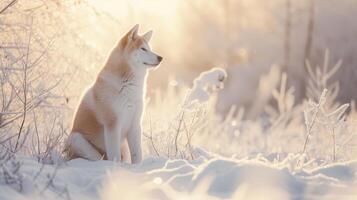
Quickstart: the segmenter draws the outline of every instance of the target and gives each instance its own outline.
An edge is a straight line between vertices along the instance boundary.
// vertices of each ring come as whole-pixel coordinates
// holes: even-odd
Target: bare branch
[[[11,2],[2,9],[0,10],[0,14],[2,14],[8,9],[12,6],[18,1],[16,0],[12,0]]]
[[[27,78],[28,62],[30,49],[32,34],[33,28],[32,26],[33,22],[33,18],[31,18],[31,24],[29,36],[28,41],[28,45],[26,55],[26,59],[24,65],[23,91],[24,98],[23,109],[23,115],[18,135],[16,142],[14,151],[16,151],[19,143],[20,136],[26,120],[27,108],[27,88],[28,90],[27,82]]]

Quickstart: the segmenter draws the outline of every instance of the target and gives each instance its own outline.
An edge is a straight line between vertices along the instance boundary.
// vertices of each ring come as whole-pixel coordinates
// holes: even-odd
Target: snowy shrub
[[[194,136],[202,131],[203,131],[208,115],[213,114],[212,110],[208,110],[209,106],[214,105],[215,99],[214,97],[219,90],[223,88],[224,84],[223,82],[227,76],[226,72],[222,69],[218,68],[212,68],[211,70],[201,73],[194,81],[193,88],[188,90],[188,88],[177,91],[183,95],[178,95],[183,99],[177,98],[177,94],[172,94],[173,96],[168,99],[159,99],[155,100],[157,104],[152,107],[161,108],[163,107],[158,104],[166,104],[176,103],[180,105],[176,110],[166,109],[166,111],[172,112],[169,116],[164,113],[165,119],[170,119],[173,121],[167,121],[167,128],[158,130],[153,128],[151,113],[152,106],[148,107],[149,120],[148,121],[149,130],[147,130],[145,136],[150,140],[151,152],[161,156],[174,157],[178,157],[188,159],[194,159],[192,141]],[[159,137],[152,134],[159,131],[161,135]],[[161,112],[156,110],[155,110],[155,115]],[[160,125],[162,122],[160,118]],[[173,91],[167,91],[170,93]]]
[[[311,137],[314,135],[319,144],[313,147],[313,153],[315,157],[321,152],[314,152],[317,149],[324,148],[325,144],[332,147],[330,152],[324,152],[323,154],[331,155],[330,158],[332,161],[336,161],[338,155],[337,154],[340,149],[345,148],[342,144],[346,139],[350,138],[353,134],[348,131],[348,122],[346,122],[346,112],[349,107],[349,104],[340,104],[336,101],[339,91],[339,82],[337,81],[331,82],[332,77],[337,73],[341,66],[342,61],[337,62],[331,69],[329,66],[329,51],[326,51],[322,67],[316,66],[315,71],[307,60],[306,64],[309,74],[307,92],[309,99],[305,104],[304,111],[304,117],[306,133],[306,138],[302,149],[302,153],[307,153],[307,146]],[[330,138],[332,139],[325,139]]]
[[[16,189],[18,191],[22,191],[23,189],[23,177],[19,170],[20,170],[21,164],[16,158],[14,154],[5,149],[1,149],[0,160],[0,180],[1,180],[0,184],[5,184]]]
[[[8,8],[0,14],[1,39],[0,44],[0,144],[12,152],[17,152],[27,155],[32,155],[40,161],[51,162],[59,159],[63,142],[68,132],[68,128],[71,118],[70,107],[73,94],[79,91],[68,90],[69,86],[76,88],[78,85],[73,78],[77,73],[83,74],[83,70],[76,68],[80,61],[73,56],[79,52],[81,47],[85,46],[83,40],[78,38],[78,34],[71,30],[72,23],[68,23],[68,29],[59,28],[63,21],[71,22],[69,7],[74,3],[54,1],[17,1],[1,2],[1,8]],[[73,49],[74,45],[79,50],[69,53],[68,49]],[[98,57],[91,55],[91,59],[86,60],[90,62]],[[60,41],[71,41],[71,43],[65,43]],[[92,51],[87,47],[88,52]]]
[[[53,90],[62,82],[60,73],[56,70],[52,70],[51,63],[55,63],[52,53],[53,41],[56,36],[53,31],[43,32],[43,23],[46,19],[42,19],[38,16],[46,11],[39,9],[39,12],[26,12],[24,7],[29,6],[27,3],[17,4],[15,3],[7,9],[14,11],[9,13],[3,13],[0,23],[2,30],[0,34],[1,40],[0,56],[1,58],[0,67],[1,71],[0,76],[0,97],[1,101],[0,114],[0,143],[5,146],[13,152],[21,151],[25,152],[29,150],[25,147],[29,144],[28,141],[35,137],[34,132],[35,127],[34,118],[40,118],[41,122],[45,124],[50,115],[60,108],[62,108],[59,103],[63,97]],[[36,141],[38,146],[43,134],[37,137]]]
[[[188,98],[188,102],[192,102],[197,100],[200,103],[208,101],[210,96],[215,92],[219,90],[223,89],[224,86],[223,81],[226,79],[227,75],[225,71],[223,69],[219,68],[212,68],[211,70],[204,72],[201,73],[194,81],[192,90],[191,90]]]
[[[355,148],[354,143],[356,139],[352,118],[348,117],[356,112],[346,113],[349,104],[339,104],[333,99],[338,90],[334,89],[338,83],[329,81],[337,67],[332,70],[328,70],[328,52],[325,58],[324,70],[317,69],[319,78],[317,80],[314,72],[309,81],[311,85],[310,91],[319,92],[321,85],[334,91],[327,90],[315,101],[313,97],[305,103],[295,103],[294,88],[287,85],[289,76],[273,69],[266,77],[262,79],[260,88],[261,98],[271,95],[270,105],[265,107],[265,114],[260,116],[255,120],[246,120],[245,116],[252,113],[245,113],[244,108],[232,107],[228,113],[222,116],[215,111],[216,97],[206,99],[214,94],[209,93],[206,87],[196,87],[204,85],[206,78],[202,74],[195,80],[192,89],[182,85],[170,85],[165,93],[157,92],[155,97],[148,102],[146,114],[144,120],[146,150],[147,154],[155,154],[161,156],[187,158],[191,159],[195,157],[192,153],[198,147],[223,155],[239,157],[252,156],[262,152],[265,156],[279,155],[280,159],[285,158],[290,153],[298,153],[295,164],[297,168],[309,167],[331,162],[347,160],[355,157],[353,153]],[[276,81],[277,77],[279,81],[273,84],[272,80]],[[262,98],[255,101],[267,101]],[[195,99],[193,104],[189,99]]]
[[[328,111],[326,110],[327,92],[328,92],[326,88],[321,95],[319,102],[314,102],[310,100],[307,105],[304,112],[304,116],[306,129],[306,139],[303,148],[302,153],[305,153],[310,138],[314,132],[319,133],[324,133],[325,131],[320,129],[323,128],[328,131],[324,134],[329,134],[332,139],[332,160],[335,161],[336,159],[337,144],[336,141],[336,135],[339,136],[341,131],[345,131],[343,129],[345,125],[345,113],[350,104],[344,104],[334,110]]]
[[[0,187],[3,188],[5,187],[8,192],[13,195],[12,191],[13,190],[18,192],[17,196],[25,195],[24,196],[36,199],[44,199],[49,198],[53,199],[56,197],[66,199],[70,199],[67,187],[64,185],[58,185],[53,182],[56,176],[59,165],[55,165],[50,167],[54,169],[48,170],[46,165],[38,162],[31,159],[27,159],[23,157],[19,157],[15,154],[5,149],[0,149]],[[15,196],[11,197],[15,199]]]
[[[330,58],[328,49],[326,50],[324,58],[323,67],[316,66],[314,71],[309,61],[306,61],[306,65],[309,76],[307,87],[307,97],[317,102],[319,98],[324,89],[327,89],[326,97],[325,97],[328,102],[325,102],[326,106],[332,107],[336,107],[336,102],[340,87],[338,81],[331,82],[332,77],[336,74],[341,67],[342,63],[342,60],[338,61],[333,67],[329,68],[329,60]]]

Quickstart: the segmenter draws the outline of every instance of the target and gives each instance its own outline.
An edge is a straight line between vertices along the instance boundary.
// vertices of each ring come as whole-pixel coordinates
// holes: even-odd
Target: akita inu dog
[[[67,150],[70,158],[82,157],[91,160],[106,159],[120,162],[122,159],[136,163],[140,162],[142,158],[141,141],[141,124],[144,105],[144,100],[146,89],[146,82],[147,72],[149,68],[159,65],[162,59],[162,57],[152,52],[148,44],[152,34],[152,30],[141,36],[137,35],[139,26],[135,25],[118,43],[111,52],[104,66],[98,75],[93,85],[85,93],[78,107],[75,115],[71,132],[67,142]]]

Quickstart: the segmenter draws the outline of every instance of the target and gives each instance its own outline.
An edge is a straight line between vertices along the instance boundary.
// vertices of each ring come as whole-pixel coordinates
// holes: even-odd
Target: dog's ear
[[[153,32],[152,30],[150,31],[149,31],[142,36],[145,40],[147,42],[149,42],[152,36]]]
[[[118,44],[118,46],[122,49],[124,49],[127,45],[129,43],[133,40],[138,36],[138,32],[139,26],[137,23],[131,30],[130,28],[130,31],[125,34]]]
[[[137,23],[133,28],[131,28],[129,32],[128,31],[124,37],[125,39],[129,41],[133,40],[138,36],[138,32],[139,26]]]
[[[136,24],[128,33],[128,39],[130,40],[134,40],[138,35],[139,24]]]

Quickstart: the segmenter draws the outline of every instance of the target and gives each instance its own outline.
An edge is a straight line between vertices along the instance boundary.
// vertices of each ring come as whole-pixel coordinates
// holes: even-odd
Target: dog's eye
[[[142,49],[141,50],[146,51],[148,50],[144,48],[140,48]]]

